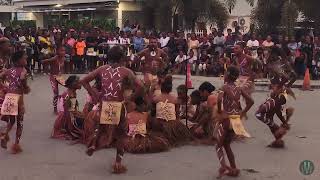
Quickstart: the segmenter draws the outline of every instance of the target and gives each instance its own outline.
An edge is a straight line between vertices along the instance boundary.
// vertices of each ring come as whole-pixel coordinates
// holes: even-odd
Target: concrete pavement
[[[49,139],[55,118],[52,113],[51,98],[52,94],[48,77],[40,76],[30,83],[33,92],[25,97],[26,111],[22,141],[23,153],[18,155],[12,155],[5,151],[0,149],[0,180],[103,180],[107,179],[112,180],[208,180],[215,179],[219,165],[214,148],[209,146],[185,146],[173,149],[166,153],[137,155],[125,154],[124,161],[128,168],[127,175],[114,175],[110,173],[111,165],[115,157],[115,149],[108,149],[99,151],[92,157],[86,157],[85,152],[86,148],[82,145],[69,145],[69,142]],[[255,102],[253,109],[249,113],[249,120],[244,122],[248,130],[254,137],[241,142],[235,142],[232,146],[235,153],[238,166],[242,169],[240,178],[224,178],[222,179],[253,180],[319,180],[320,174],[320,158],[319,154],[320,144],[320,124],[318,112],[320,105],[320,91],[305,92],[296,89],[297,101],[290,101],[288,105],[293,105],[296,109],[292,122],[292,128],[284,139],[286,143],[286,149],[270,149],[265,147],[273,140],[271,134],[266,126],[255,119],[253,113],[266,98],[269,93],[261,91],[253,94]],[[312,160],[315,165],[315,172],[310,176],[303,176],[299,170],[299,163],[304,160]],[[197,77],[192,76],[195,88],[199,86],[202,81],[212,81],[218,88],[223,82],[216,78]],[[185,82],[182,76],[175,76],[175,87]],[[82,89],[78,95],[81,106],[85,99],[85,93]],[[10,136],[14,139],[15,128]]]

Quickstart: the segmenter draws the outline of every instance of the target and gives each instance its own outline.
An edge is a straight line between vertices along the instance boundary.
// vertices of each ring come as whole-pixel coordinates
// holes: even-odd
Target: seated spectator
[[[265,48],[269,48],[273,46],[274,46],[274,41],[273,43],[272,38],[269,34],[266,39],[262,44],[263,47]]]
[[[191,50],[190,50],[188,55],[187,58],[191,67],[191,73],[196,73],[196,69],[197,63],[198,58],[195,56],[193,51]]]
[[[206,75],[208,66],[209,65],[210,57],[208,55],[206,50],[202,50],[204,51],[201,51],[201,55],[200,56],[198,70],[199,68],[199,73],[205,75]]]
[[[178,73],[183,73],[185,69],[185,64],[184,62],[186,61],[187,57],[181,49],[179,52],[179,55],[177,56],[175,60],[176,66]]]

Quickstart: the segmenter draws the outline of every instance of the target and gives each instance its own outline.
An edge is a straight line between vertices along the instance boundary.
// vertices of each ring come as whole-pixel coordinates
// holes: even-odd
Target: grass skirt
[[[173,121],[167,121],[160,119],[156,119],[154,123],[153,121],[152,129],[156,131],[158,131],[164,134],[164,135],[169,141],[170,145],[174,146],[186,144],[187,143],[193,139],[190,130],[181,122],[177,120]]]
[[[149,133],[145,136],[139,135],[133,136],[135,137],[128,136],[124,136],[120,141],[122,144],[126,152],[137,154],[148,153],[156,153],[166,151],[169,149],[169,142],[163,135],[154,133]]]

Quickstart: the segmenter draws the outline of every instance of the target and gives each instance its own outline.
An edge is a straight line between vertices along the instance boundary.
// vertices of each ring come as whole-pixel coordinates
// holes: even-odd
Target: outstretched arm
[[[54,57],[40,61],[45,64],[45,63],[49,63],[54,61],[59,57],[55,56]]]

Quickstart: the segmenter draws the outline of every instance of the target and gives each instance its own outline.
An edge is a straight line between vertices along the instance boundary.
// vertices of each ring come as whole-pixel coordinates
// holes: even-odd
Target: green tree
[[[294,28],[296,25],[296,21],[298,17],[299,14],[297,5],[296,4],[296,3],[291,0],[288,0],[284,2],[281,12],[281,27],[284,28],[285,32],[285,34],[289,36],[293,36],[294,34]]]
[[[184,20],[186,27],[194,29],[197,21],[216,23],[219,26],[224,28],[227,23],[229,17],[226,6],[218,0],[201,0],[200,4],[198,0],[147,0],[144,4],[143,11],[145,15],[145,25],[149,28],[155,28],[161,30],[172,30],[174,17],[178,15],[178,16]]]

